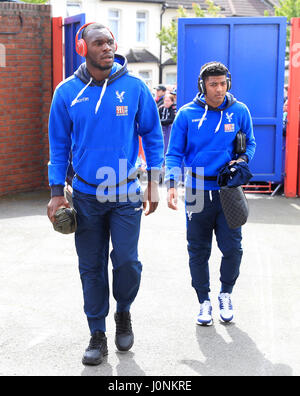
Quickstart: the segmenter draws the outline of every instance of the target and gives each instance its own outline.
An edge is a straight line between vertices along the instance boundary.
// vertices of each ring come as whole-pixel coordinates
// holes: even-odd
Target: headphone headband
[[[205,84],[202,77],[203,73],[208,69],[219,65],[225,68],[227,74],[226,78],[227,84],[227,90],[228,92],[231,88],[232,83],[231,80],[231,74],[227,67],[223,64],[219,62],[214,62],[205,66],[200,72],[198,80],[198,88],[200,93],[205,94],[206,92]]]
[[[75,45],[76,51],[80,56],[85,57],[86,57],[87,53],[87,46],[85,41],[83,38],[79,39],[79,35],[82,30],[83,30],[88,26],[92,24],[94,24],[97,22],[89,22],[80,27],[76,34],[75,41]],[[115,52],[117,49],[117,43],[113,34],[107,27],[102,27],[108,30],[114,40],[115,46]]]
[[[89,22],[91,23],[87,23],[80,27],[78,31],[77,32],[75,40],[76,42],[78,41],[78,37],[81,31],[87,27],[88,26],[95,23],[96,22]]]
[[[220,65],[225,68],[227,73],[230,74],[230,73],[227,67],[221,63],[219,62],[215,62],[210,64],[209,64],[203,68],[204,69],[200,71],[200,75],[202,78],[203,73],[208,69],[211,67],[217,66]]]

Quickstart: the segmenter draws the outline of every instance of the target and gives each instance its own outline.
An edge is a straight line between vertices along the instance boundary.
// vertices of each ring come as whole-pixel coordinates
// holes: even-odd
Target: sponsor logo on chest
[[[116,106],[116,116],[128,116],[128,106]]]
[[[234,132],[235,130],[235,124],[233,123],[231,124],[224,124],[224,128],[225,132]]]

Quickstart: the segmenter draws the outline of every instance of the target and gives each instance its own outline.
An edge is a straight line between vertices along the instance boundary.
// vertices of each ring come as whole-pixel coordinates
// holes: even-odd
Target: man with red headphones
[[[51,199],[48,205],[48,216],[51,222],[55,223],[55,214],[60,207],[70,207],[64,196],[64,188],[70,155],[72,152],[72,164],[75,174],[73,181],[73,202],[76,212],[77,228],[75,232],[75,243],[79,261],[79,268],[83,291],[84,308],[91,334],[90,343],[84,354],[82,362],[87,365],[98,365],[107,353],[106,325],[105,320],[109,310],[109,292],[108,271],[109,245],[111,241],[112,249],[110,256],[113,269],[113,295],[116,301],[115,321],[116,325],[115,344],[120,351],[127,351],[133,346],[134,338],[131,323],[130,308],[138,292],[141,277],[142,265],[138,257],[138,244],[141,215],[144,208],[146,216],[154,212],[158,204],[158,189],[159,174],[163,161],[163,138],[156,104],[149,89],[143,81],[128,73],[126,57],[115,54],[117,44],[111,32],[103,24],[91,23],[81,27],[76,36],[76,52],[87,59],[76,72],[57,87],[52,102],[49,120],[50,159],[48,168]],[[144,194],[141,188],[135,166],[139,150],[139,137],[141,137],[147,162],[148,184]]]

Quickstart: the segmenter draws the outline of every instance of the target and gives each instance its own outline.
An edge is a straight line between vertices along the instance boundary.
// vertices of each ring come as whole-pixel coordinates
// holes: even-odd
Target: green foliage
[[[185,7],[180,6],[177,11],[177,15],[176,19],[172,21],[169,27],[162,27],[161,31],[157,35],[160,41],[162,46],[165,50],[165,52],[169,54],[174,62],[177,62],[177,22],[178,18],[184,18],[188,16]],[[215,5],[212,0],[206,0],[207,10],[202,10],[200,5],[196,3],[193,3],[193,7],[194,17],[222,17],[221,12],[221,7]]]
[[[22,0],[23,2],[33,4],[43,4],[47,3],[47,0]]]
[[[275,6],[275,15],[278,16],[286,16],[289,22],[292,17],[300,17],[300,0],[279,0],[279,6]]]
[[[300,17],[300,0],[279,0],[279,6],[274,6],[275,12],[275,16],[286,16],[288,21],[290,21],[292,17]],[[288,25],[287,34],[287,48],[289,48],[290,40],[290,28]]]

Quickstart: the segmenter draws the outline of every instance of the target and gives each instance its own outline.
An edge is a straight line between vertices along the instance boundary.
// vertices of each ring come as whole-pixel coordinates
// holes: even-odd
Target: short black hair
[[[200,74],[200,76],[204,82],[209,76],[223,76],[221,75],[227,76],[228,72],[228,70],[226,66],[219,62],[213,61],[214,62],[209,62],[205,64],[201,67]]]
[[[98,30],[107,29],[107,27],[102,24],[98,23],[91,23],[91,24],[84,28],[82,32],[82,38],[85,39],[87,33],[91,30],[100,29]]]

